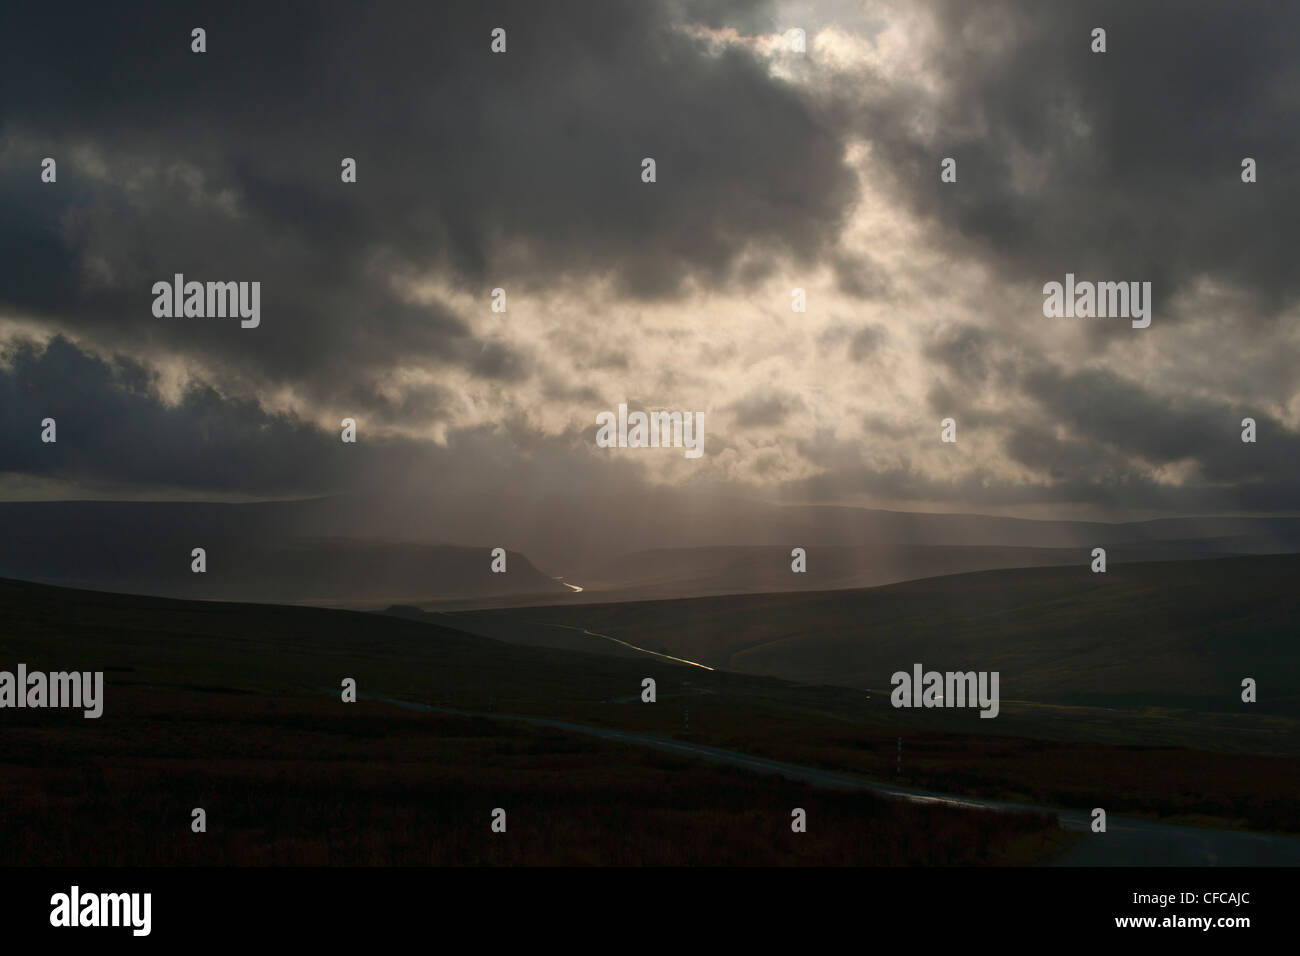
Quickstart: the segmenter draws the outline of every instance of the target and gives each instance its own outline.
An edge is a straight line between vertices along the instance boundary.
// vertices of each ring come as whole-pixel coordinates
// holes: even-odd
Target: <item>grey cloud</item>
[[[632,480],[636,467],[612,456],[588,471],[579,450],[595,426],[549,438],[516,406],[509,387],[534,382],[545,400],[606,409],[626,396],[598,394],[583,372],[639,368],[646,339],[713,367],[737,429],[767,429],[826,474],[778,490],[819,501],[864,494],[933,500],[953,507],[1060,502],[1161,509],[1293,509],[1298,438],[1272,410],[1294,407],[1295,375],[1284,330],[1268,325],[1297,300],[1300,184],[1285,171],[1300,142],[1293,114],[1300,74],[1293,47],[1300,9],[1272,4],[1187,2],[1175,14],[1157,5],[933,1],[934,44],[909,52],[937,84],[826,83],[809,57],[807,85],[777,78],[743,45],[715,52],[676,26],[691,21],[764,33],[789,28],[772,4],[730,1],[412,3],[136,6],[129,17],[110,7],[10,6],[0,42],[0,204],[0,316],[36,316],[85,344],[16,345],[0,381],[5,392],[3,472],[271,495],[357,487],[393,474],[437,474],[476,490],[532,459],[540,487]],[[844,146],[868,138],[876,192],[938,249],[1033,302],[1043,282],[1063,277],[1152,280],[1157,299],[1150,337],[1177,346],[1173,298],[1209,276],[1235,291],[1237,377],[1221,397],[1196,396],[1119,355],[1109,325],[1088,326],[1092,339],[1061,368],[1034,359],[1034,336],[978,305],[922,346],[925,427],[909,440],[909,409],[892,405],[862,419],[869,433],[894,440],[887,470],[864,466],[860,447],[780,432],[802,406],[799,397],[735,379],[739,340],[685,341],[675,329],[629,320],[637,337],[522,345],[484,333],[454,298],[411,301],[404,282],[432,276],[487,309],[490,288],[508,286],[512,301],[568,283],[599,298],[669,300],[766,281],[789,265],[826,268],[844,295],[883,300],[905,286],[871,255],[839,247],[841,225],[858,196]],[[153,318],[150,285],[178,271],[190,278],[261,280],[264,322],[254,331],[222,320]],[[343,457],[336,435],[267,411],[263,397],[283,387],[320,409],[345,408],[366,425],[448,426],[448,446],[367,436],[370,455]],[[393,388],[394,369],[473,375],[502,396],[499,422],[456,429],[462,398],[447,384]],[[979,464],[954,479],[929,476],[906,444],[935,440],[941,415],[954,415]],[[891,335],[884,326],[837,319],[816,346],[867,367]],[[199,373],[179,406],[160,402],[151,358],[171,354]],[[690,363],[626,386],[662,398],[690,382]],[[949,273],[901,265],[910,286],[948,294]],[[32,444],[44,415],[60,417],[59,447]],[[1237,433],[1245,414],[1260,421],[1260,443],[1243,447]],[[59,157],[59,184],[39,183],[39,160]],[[189,29],[206,25],[210,53],[189,53]],[[488,30],[508,28],[509,53],[488,53]],[[958,158],[959,183],[939,183],[938,159]],[[1088,33],[1106,26],[1111,52],[1090,54]],[[339,182],[341,157],[358,158],[359,183]],[[1257,158],[1261,181],[1241,184],[1239,160]],[[639,182],[641,157],[658,160],[658,183]],[[711,431],[710,448],[754,448]],[[760,452],[755,478],[779,459]],[[1188,478],[1154,477],[1163,465]],[[905,323],[912,303],[892,302]]]
[[[1041,368],[1026,376],[1025,393],[1040,403],[1050,420],[1067,425],[1075,440],[1119,451],[1129,459],[1161,464],[1195,461],[1205,481],[1212,484],[1271,485],[1294,480],[1296,462],[1300,460],[1300,437],[1263,410],[1197,398],[1176,399],[1155,394],[1136,383],[1104,370],[1086,370],[1070,373],[1057,368]],[[1259,435],[1255,444],[1241,442],[1241,420],[1247,416],[1256,419]]]
[[[622,294],[646,298],[678,297],[686,282],[727,285],[742,254],[754,269],[779,258],[811,263],[832,246],[855,187],[843,157],[842,133],[824,124],[798,88],[773,79],[757,56],[736,48],[715,56],[679,26],[741,15],[733,3],[410,3],[309,3],[185,8],[152,2],[121,12],[89,5],[66,17],[48,6],[8,10],[0,48],[0,88],[25,91],[0,106],[0,191],[7,213],[0,227],[0,251],[14,267],[0,285],[0,305],[94,337],[106,349],[129,349],[137,340],[182,354],[229,381],[293,387],[314,401],[328,404],[341,388],[369,386],[395,364],[456,365],[483,379],[518,383],[543,370],[547,357],[476,337],[445,303],[412,304],[395,293],[390,278],[435,273],[482,300],[497,283],[526,294],[568,277],[612,278]],[[150,286],[179,272],[190,278],[262,281],[263,325],[249,332],[215,320],[154,319]],[[488,32],[500,24],[508,29],[508,53],[491,55]],[[190,53],[189,29],[200,22],[208,32],[208,53]],[[59,159],[58,184],[39,183],[40,157]],[[358,183],[339,182],[343,156],[358,160]],[[644,156],[658,160],[658,183],[639,181]],[[745,4],[744,22],[767,22],[770,10]]]
[[[818,339],[823,348],[836,348],[847,342],[847,355],[855,362],[861,362],[875,354],[878,349],[890,337],[887,329],[878,324],[864,324],[855,326],[845,323],[830,326]]]
[[[984,380],[989,374],[987,353],[990,343],[990,334],[978,326],[966,324],[943,330],[938,337],[924,348],[923,353],[928,359],[940,363],[959,376],[978,382]]]
[[[745,429],[779,426],[793,413],[804,407],[803,400],[795,395],[781,392],[755,391],[728,407],[734,414],[737,427]]]
[[[901,196],[936,226],[936,237],[1035,289],[1070,270],[1082,278],[1152,280],[1157,322],[1171,317],[1166,310],[1172,295],[1207,274],[1240,285],[1252,295],[1259,319],[1268,319],[1296,300],[1300,279],[1289,252],[1300,243],[1300,182],[1283,172],[1300,145],[1300,130],[1291,119],[1300,71],[1290,39],[1300,27],[1300,8],[1268,3],[1223,4],[1202,0],[1169,7],[1117,1],[1063,4],[1002,0],[977,5],[941,0],[930,6],[938,36],[922,56],[941,82],[937,97],[907,88],[887,88],[853,107]],[[958,159],[958,183],[940,184],[939,159],[946,155]],[[1260,161],[1259,183],[1240,182],[1240,160],[1247,155]],[[1093,26],[1108,29],[1108,53],[1094,55],[1088,47]],[[938,135],[932,144],[915,133],[918,114],[932,121]]]

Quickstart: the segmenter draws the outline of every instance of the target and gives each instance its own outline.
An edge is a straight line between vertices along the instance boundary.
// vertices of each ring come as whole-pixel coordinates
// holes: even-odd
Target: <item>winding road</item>
[[[688,665],[710,671],[716,669],[707,665],[640,647],[612,636],[571,625],[551,623],[545,623],[541,626],[577,631],[587,636],[604,639],[638,652],[674,662]]]
[[[862,791],[892,799],[998,812],[1036,812],[1055,815],[1063,829],[1085,834],[1053,864],[1071,866],[1300,866],[1300,837],[1245,831],[1189,827],[1108,815],[1106,833],[1091,833],[1091,810],[1064,809],[955,795],[895,785],[852,774],[799,765],[715,747],[646,734],[591,726],[543,717],[465,711],[381,697],[364,698],[421,711],[516,722],[599,738],[788,778],[824,788]]]

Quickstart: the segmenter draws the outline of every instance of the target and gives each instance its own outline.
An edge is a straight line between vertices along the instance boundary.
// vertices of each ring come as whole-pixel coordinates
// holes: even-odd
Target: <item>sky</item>
[[[5,5],[0,33],[0,499],[87,497],[247,500],[352,493],[418,502],[467,495],[684,496],[1077,518],[1294,511],[1300,449],[1300,275],[1291,258],[1300,241],[1300,7],[1283,3],[1161,3],[741,2],[735,0],[527,0],[493,3]],[[1070,273],[1082,280],[1152,283],[1152,324],[1139,330],[1122,318],[1046,318],[1043,286]],[[704,452],[597,446],[597,415],[619,407],[705,413]],[[152,287],[180,272],[188,280],[261,282],[260,325],[213,317],[156,317]],[[357,443],[340,441],[341,419],[357,421]],[[1257,421],[1257,442],[1241,442],[1243,417]],[[57,181],[41,182],[43,158],[57,160]],[[57,420],[57,442],[40,440],[45,417]],[[357,182],[342,182],[343,158],[356,159]],[[206,30],[206,53],[191,51],[193,28]],[[1242,182],[1243,158],[1256,160],[1257,182]],[[956,182],[941,182],[943,159],[956,159]],[[958,440],[941,442],[941,420],[951,417]],[[495,27],[506,30],[506,52],[490,50]],[[1092,52],[1095,27],[1106,29],[1106,52]],[[655,182],[642,181],[644,158],[655,159]]]

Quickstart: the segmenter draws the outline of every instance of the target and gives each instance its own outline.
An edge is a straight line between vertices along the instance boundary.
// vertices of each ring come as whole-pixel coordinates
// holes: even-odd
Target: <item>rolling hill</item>
[[[886,778],[903,785],[1051,806],[1089,807],[1101,798],[1131,814],[1269,830],[1300,831],[1294,795],[1300,783],[1300,751],[1285,744],[1297,721],[1260,712],[1211,714],[1144,709],[1123,713],[1081,706],[1054,708],[1007,701],[998,720],[981,720],[972,713],[896,711],[881,694],[680,665],[648,655],[626,657],[517,645],[466,633],[458,615],[422,615],[421,621],[321,608],[185,601],[0,581],[0,669],[104,670],[104,716],[31,709],[0,711],[0,827],[23,836],[10,849],[34,862],[68,845],[69,826],[106,853],[127,852],[143,862],[474,860],[483,852],[477,807],[503,793],[520,806],[544,791],[546,807],[576,807],[574,820],[600,820],[600,837],[529,844],[526,859],[580,862],[595,855],[619,859],[620,830],[679,825],[681,799],[710,813],[710,834],[739,833],[736,851],[703,852],[699,827],[680,832],[695,843],[642,846],[655,859],[727,859],[753,854],[743,829],[785,798],[769,782],[703,772],[691,761],[644,760],[612,742],[595,747],[473,716],[527,714],[729,749],[804,765]],[[223,828],[209,851],[181,843],[189,806],[206,806]],[[445,709],[409,720],[382,701],[389,698]],[[904,814],[893,825],[913,828],[930,854],[924,819]],[[362,702],[341,703],[340,680],[355,678]],[[547,813],[546,827],[580,825],[560,810]],[[647,676],[658,683],[655,703],[640,699]],[[896,773],[896,741],[906,738],[904,772]]]
[[[154,502],[69,502],[0,504],[0,576],[56,585],[189,599],[374,606],[437,595],[484,600],[508,596],[541,600],[573,593],[535,567],[524,554],[507,552],[507,573],[492,573],[489,545],[474,547],[322,534],[319,529],[342,525],[322,513],[329,501],[237,505]],[[190,556],[196,546],[205,549],[207,571],[194,574]]]
[[[910,669],[915,661],[938,670],[998,670],[1005,698],[1105,706],[1178,704],[1223,711],[1240,710],[1241,679],[1253,676],[1260,685],[1259,712],[1300,713],[1300,588],[1300,555],[1284,555],[1134,564],[1112,563],[1107,574],[1093,574],[1083,561],[1071,566],[988,571],[924,579],[870,589],[762,594],[459,613],[455,626],[507,639],[515,632],[540,643],[560,624],[582,628],[652,650],[722,668],[792,680],[886,690],[895,671]]]
[[[1000,568],[1068,565],[1085,561],[1092,547],[1105,546],[1116,563],[1300,552],[1300,518],[1184,518],[1124,523],[1041,521],[977,515],[900,513],[856,508],[684,499],[662,491],[629,512],[626,501],[553,496],[527,502],[483,496],[434,496],[422,501],[345,497],[241,503],[142,501],[0,502],[0,576],[78,587],[186,598],[328,604],[366,609],[401,603],[454,607],[573,603],[572,593],[557,577],[586,589],[586,600],[637,600],[772,591],[870,587],[923,577]],[[486,555],[497,546],[510,552],[508,574],[490,574]],[[207,549],[210,570],[203,576],[190,574],[190,553],[195,546]],[[808,551],[807,574],[790,573],[790,551],[797,546]]]

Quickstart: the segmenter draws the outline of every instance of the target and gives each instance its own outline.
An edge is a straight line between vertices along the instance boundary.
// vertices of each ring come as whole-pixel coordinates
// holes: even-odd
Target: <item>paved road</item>
[[[1106,833],[1091,833],[1091,810],[1064,809],[961,796],[890,784],[851,774],[784,762],[725,749],[645,734],[591,726],[542,717],[464,711],[380,697],[366,698],[420,711],[512,721],[600,738],[802,781],[823,788],[865,791],[891,799],[999,812],[1033,811],[1056,815],[1063,829],[1086,834],[1057,861],[1055,865],[1078,866],[1300,866],[1300,838],[1244,831],[1186,827],[1108,815]]]
[[[678,663],[684,664],[710,671],[716,670],[715,668],[696,662],[643,648],[606,634],[591,631],[585,628],[569,625],[550,623],[543,623],[541,626],[578,631],[587,636],[604,639],[638,652]]]

